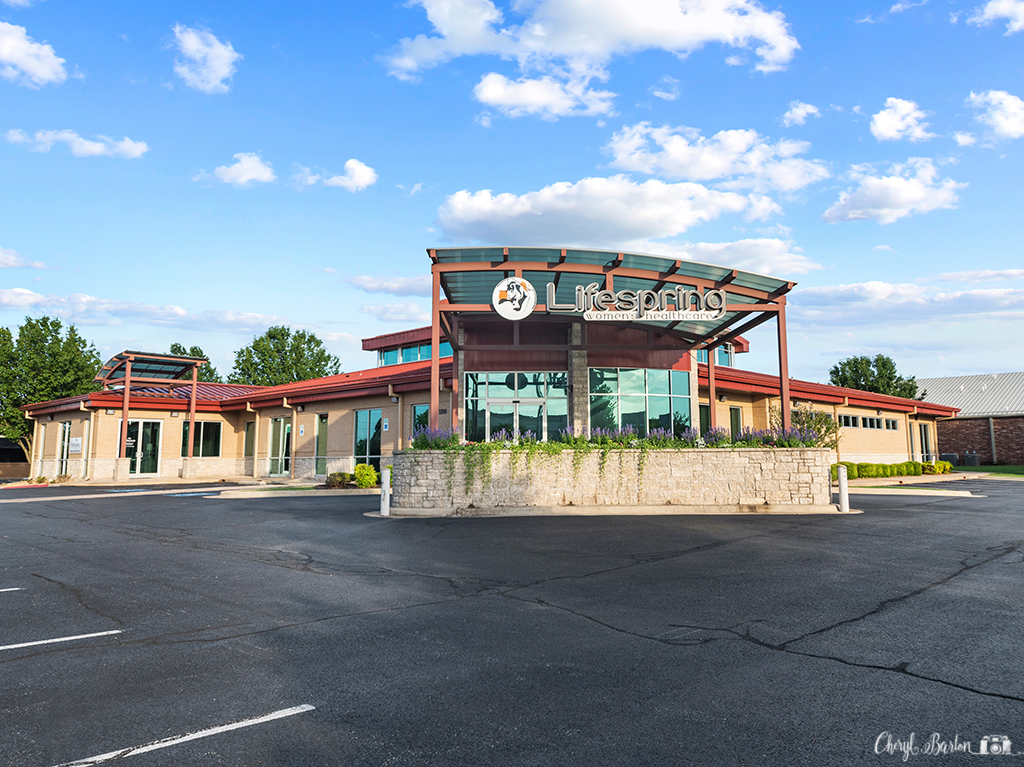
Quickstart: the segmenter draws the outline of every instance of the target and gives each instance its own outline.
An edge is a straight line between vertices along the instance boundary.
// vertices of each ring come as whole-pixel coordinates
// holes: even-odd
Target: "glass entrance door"
[[[129,420],[127,432],[126,457],[130,459],[129,470],[130,474],[143,475],[158,475],[159,467],[160,435],[161,421]]]
[[[64,475],[68,473],[68,461],[70,442],[71,422],[61,422],[60,427],[60,435],[58,451],[58,475]]]
[[[486,417],[488,441],[503,430],[509,435],[517,434],[524,437],[529,431],[535,439],[547,440],[546,407],[545,399],[531,398],[529,399],[508,400],[494,399],[487,402]]]
[[[270,463],[269,472],[270,476],[284,476],[290,474],[291,431],[292,425],[291,417],[272,418],[271,426]]]

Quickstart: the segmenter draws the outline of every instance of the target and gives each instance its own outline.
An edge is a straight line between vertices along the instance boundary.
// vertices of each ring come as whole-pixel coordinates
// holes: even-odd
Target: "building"
[[[954,419],[940,421],[937,427],[939,453],[952,457],[955,464],[964,465],[973,456],[982,464],[1024,464],[1024,372],[1006,373],[923,379],[917,381],[920,390],[925,391],[929,400],[958,408],[960,412]]]
[[[430,250],[433,289],[431,326],[365,339],[362,348],[377,352],[377,368],[274,387],[198,383],[195,373],[203,360],[127,351],[111,359],[99,376],[104,391],[25,407],[26,416],[36,423],[33,474],[102,480],[156,477],[321,477],[334,471],[352,471],[356,463],[387,464],[393,452],[408,445],[415,427],[451,428],[471,441],[486,440],[502,430],[553,439],[565,428],[578,433],[598,428],[634,427],[641,434],[657,428],[678,432],[685,428],[765,429],[771,425],[773,407],[781,424],[789,426],[790,412],[781,402],[804,403],[829,413],[842,424],[839,456],[844,460],[890,462],[933,457],[935,419],[954,416],[956,408],[794,380],[789,377],[785,323],[786,295],[795,283],[724,267],[630,253],[546,248],[453,248]],[[749,349],[743,334],[769,320],[777,324],[779,375],[737,370],[736,357]]]

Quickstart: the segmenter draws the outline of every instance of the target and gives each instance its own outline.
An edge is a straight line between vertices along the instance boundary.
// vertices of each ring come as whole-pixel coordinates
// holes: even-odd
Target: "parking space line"
[[[54,643],[66,642],[75,640],[105,636],[122,633],[122,629],[109,631],[51,639],[28,642],[4,646],[0,646],[0,651]]]
[[[18,587],[14,588],[6,588],[0,589],[0,592],[10,592],[22,590],[22,588]]]
[[[306,704],[281,710],[259,717],[197,731],[188,735],[178,736],[152,742],[141,746],[131,747],[84,759],[59,765],[56,767],[90,767],[104,762],[171,746],[233,730],[251,726],[316,709],[311,705]]]

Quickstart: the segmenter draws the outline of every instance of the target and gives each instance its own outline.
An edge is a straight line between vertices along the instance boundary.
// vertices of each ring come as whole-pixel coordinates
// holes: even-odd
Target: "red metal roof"
[[[362,340],[363,350],[372,351],[399,346],[429,344],[431,340],[431,326],[419,328],[382,335]]]

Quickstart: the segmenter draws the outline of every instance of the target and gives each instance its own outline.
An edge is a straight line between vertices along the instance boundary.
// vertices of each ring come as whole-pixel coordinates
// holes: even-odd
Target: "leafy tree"
[[[902,377],[898,375],[895,362],[888,356],[878,354],[873,359],[866,356],[855,356],[842,360],[830,369],[830,381],[833,385],[910,399],[924,399],[925,391],[918,392],[918,386],[914,377]]]
[[[322,342],[315,334],[302,330],[294,332],[286,326],[273,326],[247,346],[236,352],[233,370],[228,379],[229,383],[271,386],[338,374],[340,370],[340,362],[337,357],[327,352]]]
[[[811,430],[817,435],[819,446],[835,449],[839,446],[839,424],[833,417],[833,413],[817,410],[809,403],[797,403],[791,407],[790,416],[791,426],[802,431]],[[769,407],[770,424],[773,429],[782,430],[782,411],[779,404],[772,402]]]
[[[223,383],[222,378],[209,361],[207,361],[199,368],[198,377],[198,381],[202,382]],[[168,354],[180,356],[206,358],[207,356],[199,346],[193,346],[186,350],[182,344],[172,343]]]
[[[101,388],[93,379],[102,365],[95,346],[81,337],[73,324],[64,333],[60,320],[48,317],[27,318],[15,337],[7,328],[0,327],[0,434],[18,444],[29,460],[32,454],[32,425],[18,408],[23,405],[84,394]]]

